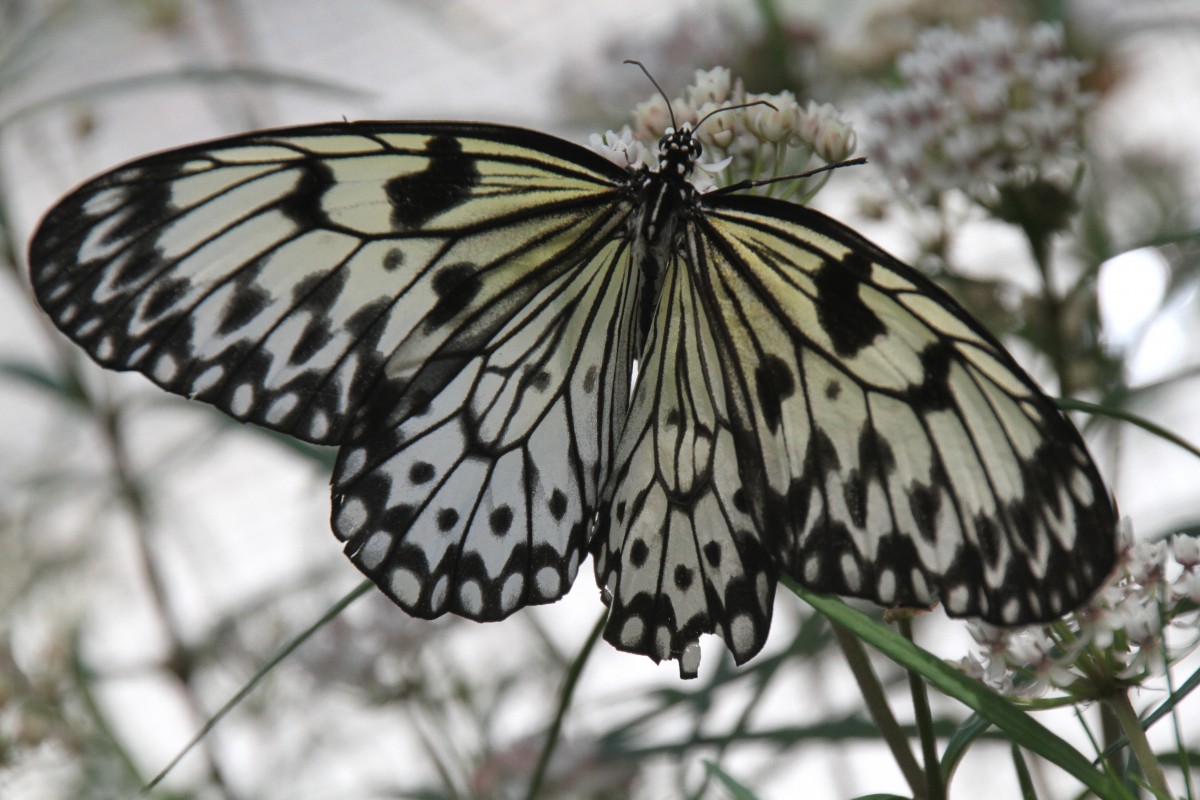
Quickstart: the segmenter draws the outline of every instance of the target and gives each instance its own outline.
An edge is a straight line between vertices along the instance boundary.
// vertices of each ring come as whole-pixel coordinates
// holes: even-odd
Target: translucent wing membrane
[[[1083,602],[1111,571],[1115,560],[1115,509],[1076,430],[994,339],[931,282],[838,223],[796,205],[747,196],[730,196],[708,205],[691,230],[695,272],[722,317],[710,320],[727,349],[725,364],[740,468],[760,534],[782,569],[810,588],[871,599],[885,605],[924,606],[941,599],[949,614],[1011,625],[1055,618]]]

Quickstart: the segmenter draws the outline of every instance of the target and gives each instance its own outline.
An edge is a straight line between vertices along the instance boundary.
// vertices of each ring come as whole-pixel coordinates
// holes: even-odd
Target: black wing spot
[[[694,576],[692,570],[682,564],[678,564],[675,568],[674,573],[674,582],[676,587],[681,591],[685,591],[691,586]]]
[[[750,510],[750,505],[744,488],[738,488],[733,495],[733,504],[736,509],[744,514],[748,514]]]
[[[505,535],[510,529],[513,519],[513,513],[511,507],[507,505],[503,505],[494,509],[489,516],[489,523],[492,530],[496,535],[501,536]]]
[[[597,383],[598,369],[595,365],[591,365],[586,371],[583,382],[583,389],[586,394],[590,394],[594,392]]]
[[[399,176],[387,182],[385,191],[392,206],[391,223],[399,231],[421,228],[433,218],[457,206],[469,198],[472,190],[481,181],[474,157],[464,156],[460,142],[451,135],[434,136],[428,143],[424,152],[430,158],[426,168],[420,172]]]
[[[781,419],[781,403],[795,392],[795,385],[791,371],[783,360],[775,356],[767,355],[755,370],[755,384],[760,410],[771,432],[777,432]]]
[[[649,554],[649,549],[643,539],[636,539],[632,544],[630,550],[630,562],[636,568],[641,568],[647,561]]]
[[[663,424],[667,427],[678,427],[682,420],[682,416],[678,408],[672,408],[667,413]]]
[[[218,328],[218,334],[222,336],[228,335],[238,330],[247,324],[260,314],[270,305],[271,297],[267,292],[253,285],[245,285],[239,287],[233,292],[224,308],[221,322]]]
[[[861,288],[869,277],[871,264],[861,253],[852,250],[839,262],[827,260],[816,274],[814,281],[817,291],[816,305],[820,324],[830,337],[837,354],[842,357],[852,357],[886,331],[883,321],[863,302]]]
[[[442,268],[433,278],[432,287],[439,299],[425,318],[425,331],[430,332],[445,324],[466,308],[481,290],[481,283],[476,273],[476,266],[468,263],[456,263]]]
[[[830,380],[827,384],[825,390],[825,395],[828,400],[835,401],[840,397],[841,391],[841,386],[839,382],[835,380]]]
[[[300,171],[301,175],[292,191],[279,202],[279,211],[293,221],[299,230],[305,230],[341,227],[333,224],[322,204],[327,191],[336,184],[332,170],[317,158],[311,158],[295,163],[295,167]]]
[[[710,566],[717,569],[720,565],[722,554],[720,543],[711,541],[703,546],[703,553]]]
[[[383,266],[386,272],[392,272],[402,267],[405,261],[405,256],[404,251],[397,247],[393,247],[388,250],[383,259]]]
[[[538,369],[532,366],[526,366],[522,374],[522,382],[525,386],[530,387],[540,392],[544,392],[550,387],[551,381],[551,376],[549,372],[543,369]]]
[[[555,489],[552,494],[549,500],[548,505],[550,512],[556,521],[561,521],[567,510],[567,496],[559,489]]]
[[[449,508],[443,508],[438,511],[436,521],[439,530],[443,532],[448,532],[452,530],[457,523],[459,518],[459,514],[455,509]]]
[[[618,522],[623,524],[626,511],[626,501],[621,501],[617,504],[615,516]]]
[[[411,483],[419,485],[427,482],[431,480],[435,477],[435,469],[433,465],[427,462],[415,462],[410,469],[409,476]]]

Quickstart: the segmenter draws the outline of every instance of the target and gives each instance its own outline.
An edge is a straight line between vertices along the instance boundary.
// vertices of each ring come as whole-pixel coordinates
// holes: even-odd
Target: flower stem
[[[1132,752],[1139,765],[1146,780],[1154,794],[1163,800],[1169,800],[1172,796],[1160,763],[1151,748],[1140,720],[1132,706],[1126,692],[1116,692],[1105,698],[1106,705],[1111,709],[1128,741]]]
[[[908,670],[908,677],[914,706],[915,720],[920,737],[925,765],[926,795],[927,800],[945,800],[945,787],[943,783],[940,770],[936,736],[934,731],[927,689],[921,676],[914,671]],[[905,639],[915,644],[910,620],[902,618],[898,622],[900,632]]]
[[[910,787],[915,798],[927,796],[926,780],[920,765],[909,748],[907,738],[891,711],[881,684],[871,665],[865,649],[859,639],[839,624],[831,622],[831,629],[859,686],[865,705]]]

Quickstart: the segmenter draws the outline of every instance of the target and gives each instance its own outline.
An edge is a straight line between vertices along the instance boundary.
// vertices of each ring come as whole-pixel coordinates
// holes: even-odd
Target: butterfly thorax
[[[682,229],[679,222],[685,217],[684,211],[694,202],[696,190],[689,179],[702,152],[702,148],[690,125],[686,123],[678,129],[669,128],[660,140],[658,149],[659,161],[657,171],[644,167],[637,174],[635,185],[637,192],[637,210],[632,219],[629,232],[633,246],[633,257],[641,275],[643,288],[640,307],[639,346],[648,334],[656,302],[672,255],[679,251]]]

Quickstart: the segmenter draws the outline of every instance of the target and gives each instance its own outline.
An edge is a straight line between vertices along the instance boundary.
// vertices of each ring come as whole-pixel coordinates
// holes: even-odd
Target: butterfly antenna
[[[711,117],[719,113],[758,106],[766,106],[776,111],[780,110],[773,104],[764,100],[756,100],[754,101],[717,108],[711,111],[703,117],[696,123],[695,128],[699,129],[704,122]]]
[[[644,74],[665,101],[671,120],[671,125],[674,130],[678,128],[673,112],[672,104],[670,99],[646,67],[641,61],[633,59],[625,59],[623,63],[637,66]]]
[[[828,164],[799,174],[786,175],[763,179],[753,179],[745,180],[709,191],[705,196],[714,196],[787,181],[799,180],[823,173],[846,167],[863,165],[868,163],[866,158],[861,157]]]

